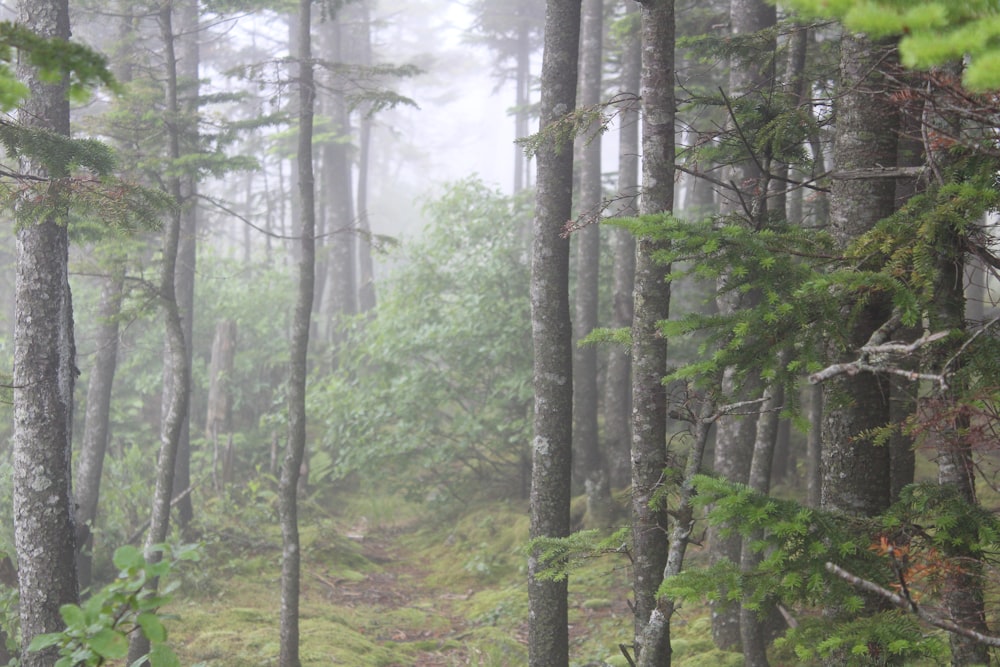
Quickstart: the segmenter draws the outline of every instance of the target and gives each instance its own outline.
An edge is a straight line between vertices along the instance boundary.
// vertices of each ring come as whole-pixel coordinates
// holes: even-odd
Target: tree
[[[297,37],[298,49],[295,58],[297,64],[298,118],[298,153],[297,158],[301,222],[298,287],[291,339],[288,384],[288,436],[280,480],[279,512],[283,542],[281,580],[280,648],[279,665],[283,667],[299,667],[299,613],[300,551],[297,497],[300,472],[306,444],[306,385],[309,338],[315,283],[315,187],[312,150],[315,91],[311,43],[311,0],[300,0],[298,7]]]
[[[547,0],[541,86],[541,141],[537,151],[537,184],[532,252],[531,315],[534,358],[533,384],[535,393],[534,432],[532,444],[531,537],[566,537],[570,529],[570,490],[572,434],[572,332],[569,310],[569,242],[563,234],[565,224],[571,218],[573,167],[572,136],[558,127],[575,108],[581,7],[580,0]],[[536,550],[528,557],[528,585],[531,620],[529,627],[529,664],[533,667],[558,667],[568,665],[567,583],[541,577],[543,567]]]
[[[741,138],[743,120],[737,118],[736,109],[746,110],[757,126],[766,122],[774,83],[775,40],[770,31],[776,20],[776,7],[762,0],[730,0],[730,33],[734,40],[755,40],[754,54],[740,54],[731,58],[728,85],[731,143],[737,146],[729,180],[736,185],[725,203],[724,212],[742,219],[742,224],[756,226],[768,217],[769,155],[758,153],[757,148]],[[724,478],[746,484],[751,464],[756,432],[756,415],[752,412],[745,415],[727,415],[717,423],[713,470]],[[713,640],[719,648],[732,648],[740,644],[740,612],[738,607],[723,601],[713,604],[712,621]],[[731,277],[724,274],[718,282],[717,308],[724,315],[752,305],[757,296],[754,292],[743,293],[730,288]],[[739,564],[741,556],[741,541],[738,535],[725,535],[722,527],[710,530],[710,556],[713,561],[725,559]],[[736,401],[751,398],[759,389],[759,383],[750,375],[744,383],[737,379],[737,369],[732,368],[724,370],[722,392]]]
[[[667,460],[666,441],[667,400],[663,381],[667,363],[667,342],[658,325],[669,316],[670,295],[669,268],[658,261],[657,254],[663,250],[663,239],[640,234],[637,241],[631,359],[633,415],[632,428],[632,495],[633,589],[635,600],[636,653],[641,665],[668,665],[670,660],[669,620],[672,609],[659,607],[670,604],[657,596],[667,562],[667,510],[662,489]],[[642,65],[641,95],[642,101],[642,192],[639,211],[644,215],[672,213],[674,197],[675,126],[674,65],[674,0],[648,0],[641,3]]]
[[[27,647],[35,636],[63,629],[59,606],[78,602],[74,514],[71,502],[71,432],[74,382],[76,376],[72,305],[68,279],[68,236],[65,206],[58,204],[39,219],[21,222],[16,233],[17,259],[15,297],[13,478],[15,544],[17,553],[22,643]],[[22,128],[70,136],[68,81],[64,75],[54,82],[35,65],[21,61],[16,76],[31,92],[17,115]],[[17,4],[20,23],[40,38],[70,39],[69,9],[67,0],[26,0]],[[67,165],[47,163],[44,159],[22,156],[18,170],[27,177],[49,182],[48,191],[55,196],[68,172]],[[21,665],[40,667],[53,664],[58,651],[53,648],[23,654]]]
[[[637,3],[630,1],[626,3],[626,13],[621,19],[622,58],[619,87],[621,97],[617,195],[622,202],[615,210],[616,215],[626,217],[638,214],[639,118],[638,97],[641,69],[641,46]],[[626,349],[616,345],[611,347],[608,354],[604,399],[604,438],[609,467],[610,482],[613,487],[624,487],[631,483],[631,387],[630,360]],[[627,230],[613,225],[609,231],[609,242],[615,255],[611,279],[612,305],[611,328],[630,330],[632,323],[634,274],[635,270],[635,239]]]
[[[579,179],[580,183],[579,206],[582,227],[574,233],[577,251],[574,324],[576,341],[581,341],[598,326],[599,269],[601,241],[598,220],[602,214],[601,139],[596,120],[577,139],[580,162]],[[586,494],[588,518],[597,526],[608,527],[611,522],[611,500],[607,466],[599,443],[598,420],[598,359],[596,346],[577,344],[574,349],[573,434],[576,468],[582,478]],[[596,108],[601,98],[601,73],[603,66],[603,0],[585,0],[582,5],[581,50],[579,73],[579,103],[584,108]]]
[[[149,529],[146,536],[145,549],[146,561],[155,563],[160,556],[157,546],[167,539],[177,457],[182,432],[188,416],[190,389],[190,356],[176,291],[177,262],[181,238],[183,189],[180,174],[176,172],[167,177],[167,191],[176,205],[164,224],[161,274],[158,295],[164,319],[166,340],[164,356],[162,410],[161,414],[160,439]],[[178,59],[175,53],[175,36],[173,28],[173,2],[167,0],[159,7],[158,18],[164,47],[166,70],[166,96],[165,109],[169,119],[167,123],[168,157],[175,162],[181,158],[181,143],[180,128],[175,121],[181,113],[178,86]],[[129,664],[133,663],[149,653],[149,640],[143,633],[133,634],[129,649]],[[156,591],[157,580],[149,581],[149,587]]]

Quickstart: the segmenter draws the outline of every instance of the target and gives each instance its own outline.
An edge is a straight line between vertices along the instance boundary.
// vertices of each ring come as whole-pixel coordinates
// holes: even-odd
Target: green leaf
[[[60,614],[64,622],[68,628],[79,627],[83,627],[87,624],[84,612],[79,606],[72,604],[68,604],[60,606]]]
[[[63,633],[47,633],[34,636],[27,649],[30,652],[37,652],[58,644],[63,640]]]
[[[137,624],[141,627],[144,635],[153,643],[157,643],[165,641],[167,635],[166,630],[158,617],[155,613],[147,612],[141,612],[136,619]]]
[[[140,550],[132,545],[125,545],[116,549],[113,557],[113,561],[116,567],[120,570],[132,570],[140,568],[145,564],[145,560]]]
[[[122,633],[107,628],[103,628],[94,635],[85,641],[94,652],[107,659],[120,659],[126,657],[128,652],[128,642]]]

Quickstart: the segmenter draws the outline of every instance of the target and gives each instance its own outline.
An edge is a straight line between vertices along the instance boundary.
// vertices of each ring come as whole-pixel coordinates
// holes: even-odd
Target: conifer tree
[[[74,382],[76,375],[72,304],[68,276],[68,235],[65,205],[57,205],[39,219],[22,221],[16,232],[17,261],[15,294],[13,480],[14,526],[18,566],[20,625],[23,647],[27,647],[35,636],[63,629],[59,606],[78,602],[74,512],[71,503],[71,436]],[[51,132],[67,138],[71,132],[67,77],[63,76],[54,82],[26,59],[18,65],[17,76],[31,92],[17,115],[22,128]],[[71,32],[67,0],[23,0],[17,4],[20,23],[39,37],[68,40]],[[39,157],[23,156],[18,170],[28,177],[50,182],[49,192],[54,195],[60,179],[68,176],[66,164],[54,164]],[[27,667],[46,667],[56,662],[56,647],[40,651],[24,651],[20,662]]]

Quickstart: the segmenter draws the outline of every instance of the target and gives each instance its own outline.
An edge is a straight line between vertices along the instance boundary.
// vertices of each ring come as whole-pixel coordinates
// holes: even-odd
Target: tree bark
[[[93,534],[92,528],[97,516],[100,487],[109,434],[111,397],[113,382],[116,369],[119,331],[119,317],[123,295],[124,273],[122,266],[112,268],[112,274],[104,280],[98,310],[99,325],[95,337],[96,353],[88,384],[84,430],[77,461],[76,491],[78,540],[78,566],[80,588],[87,588],[91,582]]]
[[[641,69],[641,41],[638,31],[633,31],[622,46],[622,60],[620,93],[623,97],[634,96],[625,102],[620,110],[617,196],[622,198],[614,213],[626,217],[638,214],[639,124],[639,105],[638,100]],[[616,346],[609,349],[607,365],[604,401],[604,430],[611,485],[615,488],[627,487],[631,481],[630,449],[631,445],[631,390],[630,359],[625,349]],[[628,231],[612,226],[609,231],[609,241],[614,253],[611,291],[613,300],[611,328],[631,328],[633,316],[633,297],[635,266],[635,239]],[[626,11],[634,14],[638,9],[638,5],[630,0],[626,4]]]
[[[889,506],[889,448],[874,446],[866,433],[889,422],[889,385],[886,379],[872,374],[859,374],[854,376],[841,376],[824,385],[822,507],[859,516],[874,516]],[[889,44],[875,44],[862,36],[844,35],[841,44],[841,93],[836,101],[836,132],[834,144],[834,162],[840,170],[894,165],[897,152],[898,113],[890,100],[877,66],[888,56]],[[892,213],[895,207],[895,185],[890,179],[834,180],[831,195],[831,231],[841,248]],[[873,298],[852,324],[843,354],[853,355],[890,316],[890,309],[883,299]]]
[[[534,360],[533,385],[535,393],[531,501],[531,537],[564,537],[569,534],[572,431],[572,331],[569,308],[569,242],[562,233],[572,211],[573,154],[571,141],[547,134],[537,152],[537,184],[532,248],[531,313]],[[546,7],[545,39],[541,87],[541,129],[542,133],[575,109],[581,5],[580,0],[547,0]],[[568,666],[567,581],[550,581],[539,577],[541,565],[536,551],[529,556],[529,666],[534,667],[561,667]]]
[[[311,49],[311,0],[300,0],[298,16],[298,92],[299,106],[298,167],[301,231],[298,292],[292,331],[288,393],[288,439],[280,479],[279,511],[283,541],[281,581],[280,646],[279,667],[299,667],[299,616],[300,548],[297,497],[299,478],[306,442],[306,389],[308,346],[315,284],[315,189],[312,148],[315,91]]]
[[[637,241],[632,338],[632,494],[633,576],[636,652],[641,664],[670,665],[669,615],[662,632],[643,635],[658,602],[656,594],[664,575],[667,556],[667,510],[662,501],[651,502],[662,484],[666,463],[666,393],[662,381],[666,372],[667,342],[659,329],[659,322],[669,316],[670,286],[666,279],[670,268],[654,259],[664,242],[641,236]],[[642,57],[642,195],[640,211],[645,214],[671,213],[673,209],[675,141],[674,118],[674,0],[649,0],[641,3]]]
[[[577,343],[573,349],[574,406],[573,449],[579,460],[576,468],[583,480],[587,503],[587,522],[594,527],[609,527],[612,520],[611,496],[606,463],[599,446],[598,417],[598,369],[597,348],[592,345],[580,346],[579,342],[598,326],[599,265],[600,261],[600,211],[602,200],[601,163],[601,136],[596,123],[576,139],[580,159],[579,218],[583,226],[575,232],[577,256],[574,329]],[[603,61],[603,0],[582,0],[579,88],[580,106],[587,107],[598,105],[601,95],[601,72]]]
[[[13,501],[15,549],[17,553],[22,645],[27,646],[35,636],[64,629],[59,606],[78,602],[75,531],[71,484],[71,436],[74,382],[76,374],[72,303],[68,277],[68,234],[63,217],[56,211],[37,221],[19,224],[16,234],[16,256],[13,397]],[[17,114],[20,126],[70,136],[67,82],[49,83],[32,67],[19,62],[16,75],[32,92]],[[69,10],[67,0],[24,0],[18,4],[18,22],[43,38],[70,38]],[[23,653],[21,664],[27,667],[45,667],[54,663],[59,653],[54,647],[44,651]],[[20,159],[19,172],[35,177],[59,179],[66,173],[48,173],[41,164],[27,157]],[[52,195],[58,194],[59,180],[53,180],[49,187]]]

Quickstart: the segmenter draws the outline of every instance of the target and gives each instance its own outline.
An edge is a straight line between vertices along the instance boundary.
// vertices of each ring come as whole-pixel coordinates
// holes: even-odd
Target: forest
[[[0,664],[29,667],[458,666],[596,667],[1000,664],[1000,242],[1000,3],[984,0],[19,0],[0,6],[0,206],[12,243],[0,245],[0,512],[11,519],[0,524]]]

